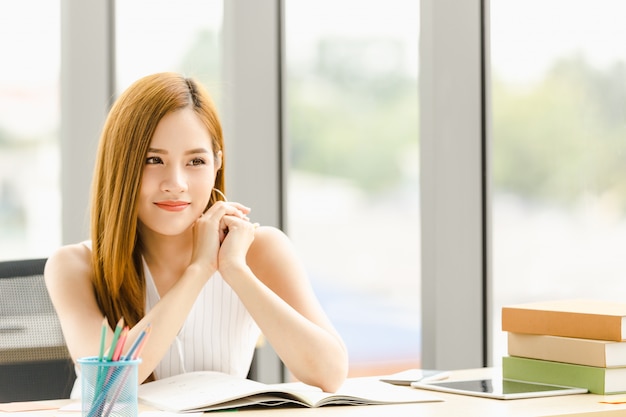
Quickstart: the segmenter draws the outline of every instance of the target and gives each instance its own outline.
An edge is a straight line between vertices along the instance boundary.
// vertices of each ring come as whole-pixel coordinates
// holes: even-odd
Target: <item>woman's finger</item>
[[[239,203],[233,202],[227,202],[219,201],[214,204],[206,211],[204,212],[202,216],[210,217],[215,216],[218,218],[220,218],[225,215],[232,215],[247,220],[249,220],[247,216],[250,213],[251,209]]]

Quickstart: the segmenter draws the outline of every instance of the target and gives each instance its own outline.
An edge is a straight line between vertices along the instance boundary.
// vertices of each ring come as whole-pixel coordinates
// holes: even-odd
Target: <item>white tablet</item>
[[[385,376],[380,378],[381,381],[395,385],[409,386],[412,382],[429,380],[427,381],[433,381],[446,379],[451,373],[444,371],[416,369],[411,369]]]
[[[411,383],[411,387],[458,394],[508,400],[509,399],[516,399],[588,393],[587,389],[551,385],[536,383],[503,379],[477,379],[473,380],[451,381],[418,381]]]

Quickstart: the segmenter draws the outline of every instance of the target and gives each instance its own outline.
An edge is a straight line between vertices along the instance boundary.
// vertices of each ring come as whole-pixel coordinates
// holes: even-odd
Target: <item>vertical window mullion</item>
[[[281,214],[281,175],[282,169],[280,111],[281,96],[280,43],[280,0],[243,0],[235,2],[224,1],[223,48],[224,99],[222,103],[225,137],[225,148],[227,163],[227,190],[229,198],[253,207],[254,220],[262,224],[280,227],[282,223]],[[282,363],[268,344],[257,350],[251,373],[255,379],[265,382],[281,382],[283,378]]]
[[[424,328],[422,342],[424,367],[442,369],[477,367],[484,366],[484,292],[485,284],[483,258],[484,239],[483,146],[484,141],[482,105],[484,92],[482,83],[481,0],[422,0],[420,51],[420,105],[422,237],[422,316]]]
[[[112,49],[112,8],[109,1],[86,2],[79,0],[63,0],[61,4],[61,151],[62,229],[63,244],[74,243],[89,237],[89,223],[88,212],[90,187],[97,144],[102,126],[113,96],[112,75],[113,62]]]

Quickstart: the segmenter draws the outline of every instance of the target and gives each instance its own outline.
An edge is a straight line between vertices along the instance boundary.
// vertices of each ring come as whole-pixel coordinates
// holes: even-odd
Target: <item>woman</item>
[[[62,247],[49,258],[45,272],[47,286],[60,320],[68,348],[73,359],[98,355],[103,317],[108,321],[107,344],[113,339],[113,328],[121,317],[131,328],[125,345],[127,349],[146,326],[151,325],[150,339],[143,350],[139,381],[197,370],[215,370],[243,376],[248,373],[256,341],[261,332],[294,376],[301,381],[333,393],[342,383],[347,373],[347,355],[345,347],[320,306],[287,237],[276,228],[253,225],[248,218],[250,209],[239,203],[224,201],[224,152],[221,126],[215,108],[205,90],[194,81],[173,73],[161,73],[142,78],[129,87],[118,99],[108,115],[100,141],[92,189],[91,241]]]

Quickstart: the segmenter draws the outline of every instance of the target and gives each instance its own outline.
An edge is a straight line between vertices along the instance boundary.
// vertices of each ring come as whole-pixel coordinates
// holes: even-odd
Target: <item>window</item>
[[[3,64],[0,68],[0,231],[0,259],[16,259],[48,256],[61,242],[60,154],[59,133],[60,1],[38,0],[0,3],[0,54]]]
[[[352,375],[391,373],[420,365],[420,244],[418,158],[418,94],[417,81],[419,18],[419,2],[401,0],[387,1],[303,1],[285,1],[285,119],[287,148],[289,153],[287,231],[301,254],[322,304],[345,341],[350,354]]]
[[[506,354],[505,335],[500,329],[501,307],[506,304],[562,298],[586,298],[624,300],[626,265],[623,254],[626,242],[626,53],[623,46],[626,3],[618,0],[582,1],[513,1],[491,0],[491,29],[493,112],[493,199],[494,365]]]
[[[219,98],[220,36],[222,17],[222,1],[181,0],[174,3],[164,0],[117,0],[115,13],[116,41],[116,91],[120,93],[133,82],[144,76],[161,71],[175,71],[198,79],[209,91],[217,103]]]

